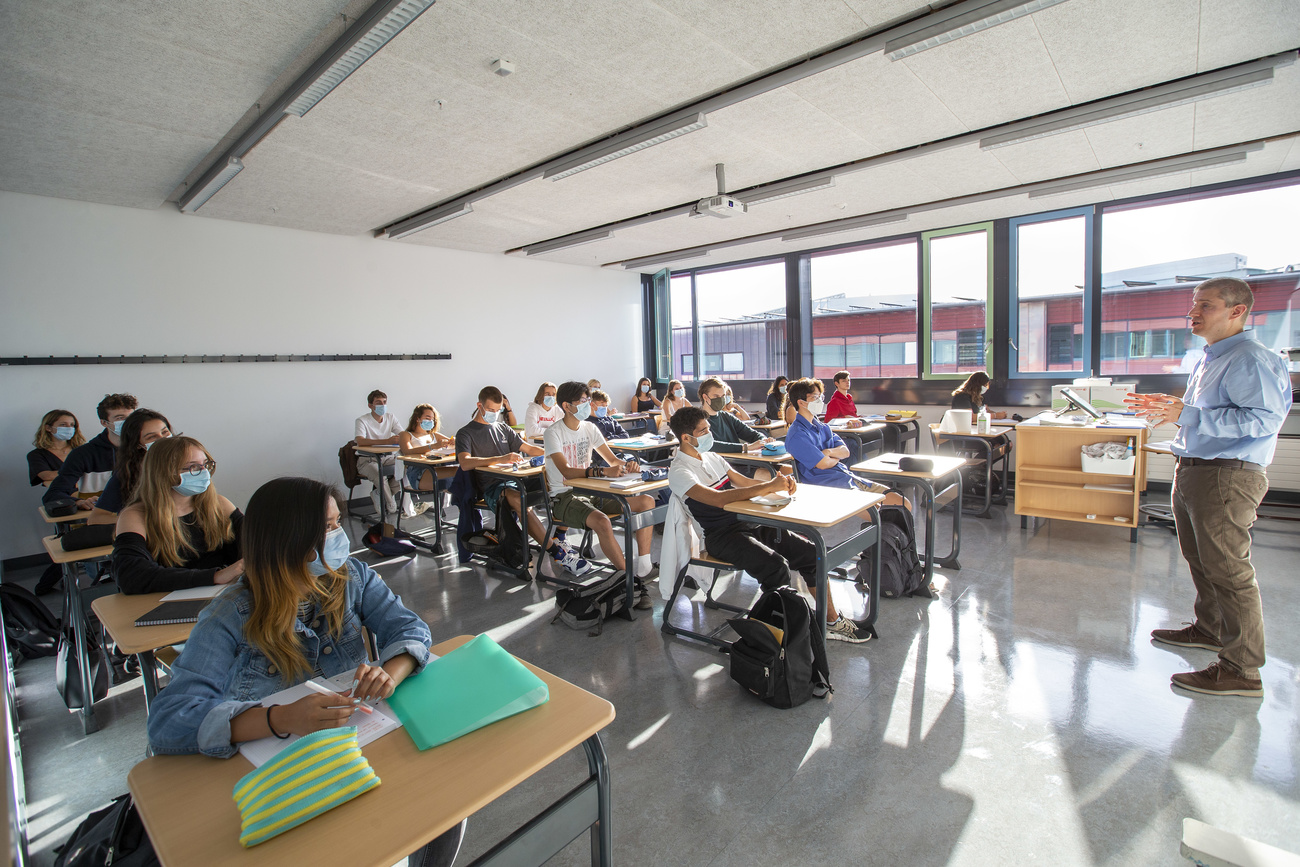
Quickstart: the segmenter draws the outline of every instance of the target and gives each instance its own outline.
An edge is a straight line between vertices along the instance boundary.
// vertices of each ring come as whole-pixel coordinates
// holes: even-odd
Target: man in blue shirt
[[[1200,671],[1172,675],[1175,686],[1210,695],[1263,696],[1259,668],[1266,662],[1261,599],[1250,556],[1250,530],[1256,518],[1256,510],[1268,488],[1265,469],[1273,458],[1278,432],[1291,407],[1291,383],[1285,362],[1244,329],[1254,300],[1249,284],[1234,278],[1214,278],[1197,285],[1188,317],[1193,333],[1207,340],[1204,354],[1190,374],[1184,399],[1165,394],[1131,395],[1125,400],[1146,418],[1180,426],[1171,448],[1177,458],[1172,503],[1179,542],[1196,590],[1195,622],[1182,629],[1153,630],[1152,638],[1161,643],[1219,651],[1219,661]]]

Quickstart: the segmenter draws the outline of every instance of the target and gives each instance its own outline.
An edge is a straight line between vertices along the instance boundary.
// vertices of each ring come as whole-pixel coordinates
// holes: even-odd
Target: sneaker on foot
[[[638,610],[649,610],[654,606],[643,578],[636,578],[634,582],[634,595],[636,598],[633,607]]]
[[[865,643],[871,639],[871,633],[855,622],[841,615],[838,620],[827,626],[827,638],[831,640],[845,641],[851,643]]]
[[[1151,632],[1151,638],[1156,641],[1174,646],[1200,648],[1215,651],[1223,650],[1219,641],[1206,633],[1194,624],[1187,624],[1183,629],[1156,629]]]
[[[578,555],[576,551],[565,546],[562,553],[556,559],[565,569],[575,577],[580,577],[591,571],[594,567],[585,559]]]
[[[1263,696],[1262,680],[1258,679],[1250,679],[1234,672],[1220,662],[1216,662],[1200,671],[1173,674],[1171,680],[1174,685],[1194,692],[1211,695],[1229,695],[1253,697]]]

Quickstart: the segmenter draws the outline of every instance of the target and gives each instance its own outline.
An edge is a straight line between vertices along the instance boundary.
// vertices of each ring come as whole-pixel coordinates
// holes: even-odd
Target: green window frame
[[[993,311],[994,225],[991,221],[931,231],[921,232],[921,248],[922,272],[919,348],[921,355],[921,378],[925,380],[964,380],[970,372],[936,373],[932,371],[931,308],[931,252],[933,239],[983,232],[987,243],[984,342],[984,369],[992,379],[996,377],[993,368]]]

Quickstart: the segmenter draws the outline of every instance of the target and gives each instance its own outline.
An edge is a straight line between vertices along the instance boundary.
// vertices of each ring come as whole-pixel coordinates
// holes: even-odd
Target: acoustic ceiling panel
[[[1276,69],[1274,83],[1195,104],[1195,139],[1197,149],[1219,146],[1240,140],[1244,130],[1249,130],[1250,137],[1264,137],[1300,130],[1300,62]],[[1296,12],[1300,15],[1300,2]]]
[[[1200,29],[1198,45],[1198,68],[1203,71],[1294,48],[1300,46],[1300,4],[1293,0],[1200,0]]]
[[[1158,112],[1110,122],[1083,130],[1101,167],[1120,165],[1188,152],[1195,148],[1194,125],[1196,106],[1187,105],[1162,110]]]
[[[1018,183],[1028,183],[1101,168],[1085,131],[1079,130],[1049,137],[1006,146],[988,152],[1013,175]]]

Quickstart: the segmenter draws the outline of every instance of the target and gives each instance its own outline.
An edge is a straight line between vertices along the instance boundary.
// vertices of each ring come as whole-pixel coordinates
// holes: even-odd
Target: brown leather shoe
[[[1263,695],[1262,681],[1258,679],[1249,679],[1237,674],[1219,662],[1215,662],[1202,671],[1173,674],[1171,680],[1174,685],[1194,692],[1211,695],[1231,695],[1253,697],[1259,697]]]
[[[1222,647],[1218,640],[1201,630],[1194,624],[1188,624],[1182,629],[1158,629],[1152,631],[1151,636],[1155,641],[1171,645],[1183,647],[1201,648],[1216,651],[1221,651]]]

